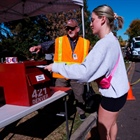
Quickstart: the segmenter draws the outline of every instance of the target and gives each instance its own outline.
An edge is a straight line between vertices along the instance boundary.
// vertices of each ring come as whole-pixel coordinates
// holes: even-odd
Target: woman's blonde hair
[[[107,23],[110,27],[112,31],[121,29],[123,25],[124,21],[122,17],[117,15],[118,14],[114,13],[113,9],[109,6],[107,5],[101,5],[97,7],[91,12],[94,12],[100,19],[103,15],[104,16],[107,18]]]

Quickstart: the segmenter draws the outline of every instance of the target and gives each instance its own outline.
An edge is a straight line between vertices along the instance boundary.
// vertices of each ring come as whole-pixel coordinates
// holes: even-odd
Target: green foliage
[[[130,25],[128,29],[127,28],[125,35],[126,33],[129,37],[129,42],[133,37],[140,36],[140,20],[138,19],[134,20],[133,20]]]
[[[91,47],[93,47],[98,40],[98,37],[94,35],[93,35],[90,25],[91,19],[91,15],[90,11],[86,10],[88,9],[87,2],[87,0],[84,0],[84,12],[85,26],[85,38],[89,39],[91,43]]]
[[[10,29],[10,30],[13,35],[9,37],[2,39],[2,41],[0,45],[0,50],[8,50],[9,53],[8,54],[10,53],[10,56],[17,56],[22,59],[20,60],[30,59],[31,57],[31,53],[29,52],[29,48],[34,45],[36,45],[40,43],[48,40],[50,38],[46,35],[47,29],[46,30],[47,20],[45,16],[41,15],[40,16],[29,18],[24,19],[22,20],[14,21],[6,23],[5,24],[6,27]]]
[[[118,40],[120,44],[121,47],[125,47],[126,45],[126,41],[123,40],[121,36],[118,36]]]

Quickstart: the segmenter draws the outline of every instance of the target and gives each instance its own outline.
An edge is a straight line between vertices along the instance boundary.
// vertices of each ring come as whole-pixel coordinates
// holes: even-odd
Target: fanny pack
[[[120,55],[119,56],[117,62],[113,69],[108,77],[102,77],[96,80],[97,83],[99,87],[100,87],[104,89],[108,89],[109,88],[111,84],[111,80],[115,71],[119,61]]]

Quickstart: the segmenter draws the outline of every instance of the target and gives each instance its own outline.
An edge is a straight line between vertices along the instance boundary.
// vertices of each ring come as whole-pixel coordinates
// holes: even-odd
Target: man
[[[55,45],[54,62],[57,63],[64,63],[69,64],[78,63],[82,63],[84,60],[89,51],[90,47],[90,41],[79,36],[79,34],[80,28],[79,28],[77,20],[73,19],[69,19],[66,23],[65,28],[67,32],[67,35],[62,36],[55,39]],[[84,121],[86,117],[84,109],[84,105],[85,103],[83,97],[84,89],[84,85],[83,83],[79,83],[75,80],[69,79],[67,79],[61,75],[57,73],[53,73],[53,77],[56,78],[55,85],[56,86],[67,86],[70,84],[71,87],[74,93],[74,94],[76,101],[76,108],[79,115],[81,121]],[[33,51],[39,52],[41,49],[42,48],[40,44],[39,46],[35,46],[30,48],[31,53]]]

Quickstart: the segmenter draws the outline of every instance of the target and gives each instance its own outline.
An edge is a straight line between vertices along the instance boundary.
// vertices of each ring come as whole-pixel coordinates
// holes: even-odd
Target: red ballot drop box
[[[23,106],[30,106],[38,103],[50,97],[51,96],[50,91],[49,85],[50,79],[50,72],[41,68],[36,67],[36,66],[41,65],[45,65],[48,63],[45,61],[24,61],[26,62],[8,64],[4,63],[1,63],[0,66],[0,87],[4,93],[5,100],[6,104],[20,105]]]

